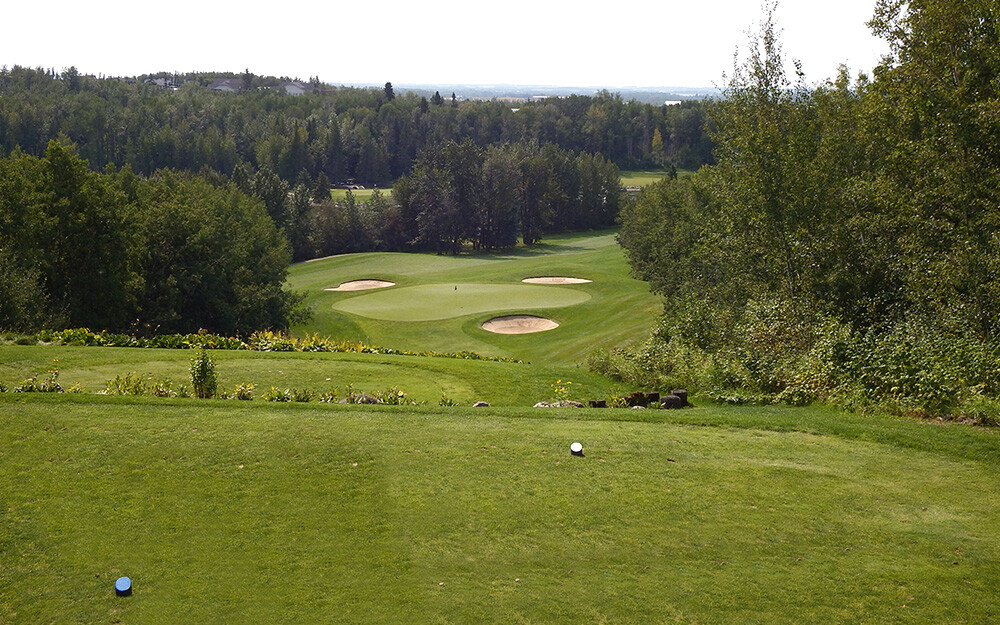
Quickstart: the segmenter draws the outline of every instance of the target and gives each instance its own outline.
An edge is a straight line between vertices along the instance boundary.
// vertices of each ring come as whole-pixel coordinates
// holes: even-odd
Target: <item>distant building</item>
[[[215,79],[209,84],[208,88],[214,91],[233,92],[237,92],[241,90],[243,83],[243,78],[224,78],[222,79]]]
[[[287,95],[303,95],[307,93],[311,93],[314,89],[313,85],[312,85],[298,81],[289,81],[281,83],[278,87],[279,90],[283,90]]]

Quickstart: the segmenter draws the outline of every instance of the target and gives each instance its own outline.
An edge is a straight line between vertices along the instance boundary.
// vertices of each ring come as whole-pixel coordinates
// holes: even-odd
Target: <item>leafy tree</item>
[[[482,185],[475,217],[475,228],[476,232],[475,245],[478,249],[488,250],[515,246],[517,241],[520,207],[521,172],[519,163],[523,155],[516,146],[493,146],[487,150],[484,156],[481,173]]]
[[[245,195],[233,186],[217,188],[200,178],[164,170],[141,187],[142,225],[148,256],[145,264],[142,321],[167,332],[192,331],[200,327],[219,334],[248,334],[256,329],[286,327],[296,299],[282,288],[288,264],[291,260],[287,242],[269,217],[262,203]]]

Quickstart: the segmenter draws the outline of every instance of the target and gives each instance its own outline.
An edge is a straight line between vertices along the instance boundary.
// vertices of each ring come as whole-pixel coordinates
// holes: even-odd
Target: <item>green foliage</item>
[[[305,172],[311,181],[323,175],[337,184],[351,178],[368,186],[408,173],[418,152],[444,140],[471,140],[482,147],[506,141],[550,143],[568,152],[598,152],[624,168],[655,166],[667,161],[691,169],[711,160],[711,141],[704,130],[705,106],[694,100],[668,107],[629,101],[605,91],[592,96],[577,95],[521,104],[517,114],[501,102],[452,101],[453,106],[429,106],[426,99],[415,93],[396,93],[388,99],[383,88],[335,87],[314,82],[309,93],[293,97],[285,94],[279,78],[238,74],[163,74],[132,80],[76,75],[59,76],[43,70],[15,66],[0,68],[0,151],[7,154],[18,147],[31,155],[42,155],[49,140],[65,134],[81,146],[81,155],[98,169],[123,166],[126,160],[143,176],[166,168],[194,172],[210,169],[228,176],[248,162],[281,175],[288,184]],[[244,87],[237,93],[223,93],[207,88],[218,79],[228,79]],[[143,78],[160,81],[178,90],[144,83]],[[661,141],[654,148],[653,141],[658,130]]]
[[[254,399],[255,384],[251,383],[240,383],[242,384],[237,384],[231,392],[224,392],[220,393],[220,399],[228,399],[248,401]]]
[[[54,368],[48,371],[48,379],[39,380],[37,376],[30,377],[24,380],[13,388],[11,392],[18,393],[61,393],[65,391],[58,382],[59,370]]]
[[[289,389],[279,389],[273,386],[272,386],[260,396],[267,402],[289,402],[293,401],[293,392]]]
[[[72,145],[52,140],[42,159],[17,152],[0,162],[0,254],[0,327],[30,331],[63,323],[118,331],[140,324],[166,332],[204,328],[228,334],[288,326],[298,298],[282,288],[290,256],[286,240],[260,204],[229,184],[214,185],[203,177],[160,171],[151,179],[141,179],[128,169],[99,173],[91,171]]]
[[[458,254],[467,240],[476,251],[514,247],[519,231],[526,244],[536,243],[543,232],[589,229],[614,225],[619,212],[620,180],[618,168],[599,155],[587,153],[572,155],[550,145],[540,148],[537,143],[495,145],[484,149],[467,140],[461,143],[448,141],[420,154],[411,173],[394,185],[394,198],[399,202],[401,217],[415,221],[415,242],[420,248],[442,253]]]
[[[860,407],[878,405],[903,413],[961,416],[965,405],[998,396],[995,368],[1000,332],[1000,266],[997,257],[1000,162],[994,148],[1000,139],[992,110],[999,94],[1000,55],[989,3],[880,2],[872,25],[893,47],[872,81],[862,75],[853,85],[845,67],[833,81],[810,88],[799,71],[792,82],[786,75],[772,5],[768,5],[760,34],[727,81],[724,98],[711,105],[717,162],[684,181],[668,181],[648,189],[623,211],[620,239],[637,274],[665,296],[663,330],[638,349],[596,357],[592,366],[633,380],[669,376],[687,363],[697,363],[694,386],[734,401],[775,401],[798,405],[821,399]]]
[[[191,359],[190,376],[195,396],[203,399],[215,397],[217,386],[217,382],[215,368],[215,364],[213,360],[204,349],[199,349],[198,353]]]
[[[112,395],[144,395],[148,393],[158,396],[170,396],[164,393],[169,387],[162,383],[153,385],[152,380],[150,375],[144,376],[130,372],[122,376],[117,376],[112,380],[105,381],[105,394]]]
[[[371,394],[380,404],[393,405],[417,405],[417,402],[408,398],[406,393],[394,386],[382,391],[377,391]]]

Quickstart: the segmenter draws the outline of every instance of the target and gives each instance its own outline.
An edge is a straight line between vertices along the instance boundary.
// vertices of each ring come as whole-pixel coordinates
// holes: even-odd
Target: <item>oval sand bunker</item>
[[[552,320],[530,315],[510,315],[491,319],[482,324],[482,328],[487,331],[499,334],[525,334],[546,331],[557,328],[559,324]]]
[[[581,284],[593,282],[591,280],[579,278],[565,277],[533,277],[523,279],[522,282],[536,284],[552,284],[556,285],[569,284]]]
[[[395,286],[395,283],[386,281],[370,279],[365,279],[361,280],[356,280],[342,283],[338,287],[325,289],[327,291],[357,291],[383,288]]]

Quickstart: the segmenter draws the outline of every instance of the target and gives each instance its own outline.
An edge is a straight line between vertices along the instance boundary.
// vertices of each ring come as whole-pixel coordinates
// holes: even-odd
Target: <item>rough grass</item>
[[[350,407],[66,396],[26,397],[6,393],[0,404],[0,623],[76,622],[499,623],[821,623],[989,623],[998,617],[994,593],[1000,581],[1000,476],[995,471],[1000,449],[995,431],[852,416],[825,409],[696,409],[688,411],[552,411]],[[133,578],[134,596],[117,599],[112,584],[120,574]],[[584,458],[567,453],[572,441],[584,443]]]
[[[669,176],[669,172],[662,170],[655,171],[625,171],[621,172],[621,182],[622,186],[644,186],[658,182]],[[688,176],[694,172],[690,170],[678,170],[678,176]]]

